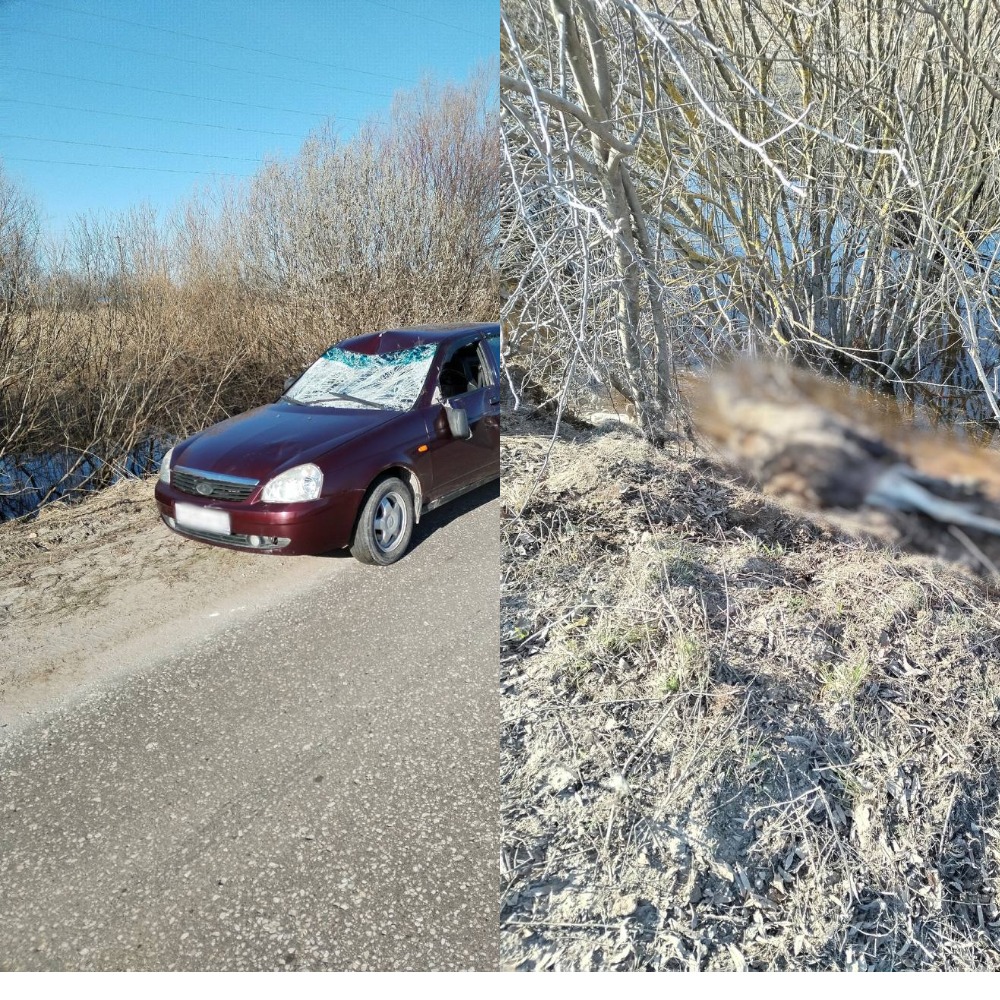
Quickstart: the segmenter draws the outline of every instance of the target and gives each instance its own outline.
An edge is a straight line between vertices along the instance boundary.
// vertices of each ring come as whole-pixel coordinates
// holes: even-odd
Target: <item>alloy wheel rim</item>
[[[376,509],[373,526],[376,545],[384,553],[391,551],[400,543],[407,525],[407,512],[401,497],[395,493],[388,493],[379,503]]]

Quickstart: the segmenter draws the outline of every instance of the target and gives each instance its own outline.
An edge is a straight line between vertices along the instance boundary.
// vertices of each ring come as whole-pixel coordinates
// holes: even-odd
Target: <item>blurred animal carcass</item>
[[[990,566],[1000,555],[1000,453],[974,446],[954,431],[915,428],[891,403],[859,388],[771,362],[744,360],[683,379],[682,391],[691,408],[695,429],[760,485],[764,492],[806,509],[887,513],[903,546],[957,557],[973,550],[981,564]]]

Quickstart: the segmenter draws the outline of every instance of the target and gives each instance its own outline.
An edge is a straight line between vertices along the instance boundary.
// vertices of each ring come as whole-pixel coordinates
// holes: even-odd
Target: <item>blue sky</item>
[[[40,203],[48,230],[58,233],[79,213],[117,212],[144,201],[166,211],[194,189],[222,178],[250,176],[265,157],[294,154],[309,131],[331,118],[342,136],[349,137],[362,119],[386,112],[396,91],[410,89],[425,76],[458,82],[499,51],[499,0],[0,0],[0,164]]]

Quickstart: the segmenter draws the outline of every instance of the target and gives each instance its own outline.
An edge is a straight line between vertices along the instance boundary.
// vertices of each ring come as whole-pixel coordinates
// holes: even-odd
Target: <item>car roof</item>
[[[443,343],[476,335],[499,335],[501,324],[497,323],[470,323],[430,324],[406,328],[384,330],[365,334],[340,342],[337,347],[367,354],[390,353],[408,348],[422,345]]]

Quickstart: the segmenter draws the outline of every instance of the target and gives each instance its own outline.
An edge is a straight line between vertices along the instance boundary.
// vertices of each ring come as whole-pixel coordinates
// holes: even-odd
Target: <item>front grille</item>
[[[171,473],[171,484],[181,491],[196,496],[228,501],[242,501],[247,499],[258,485],[256,480],[242,479],[175,467]]]

